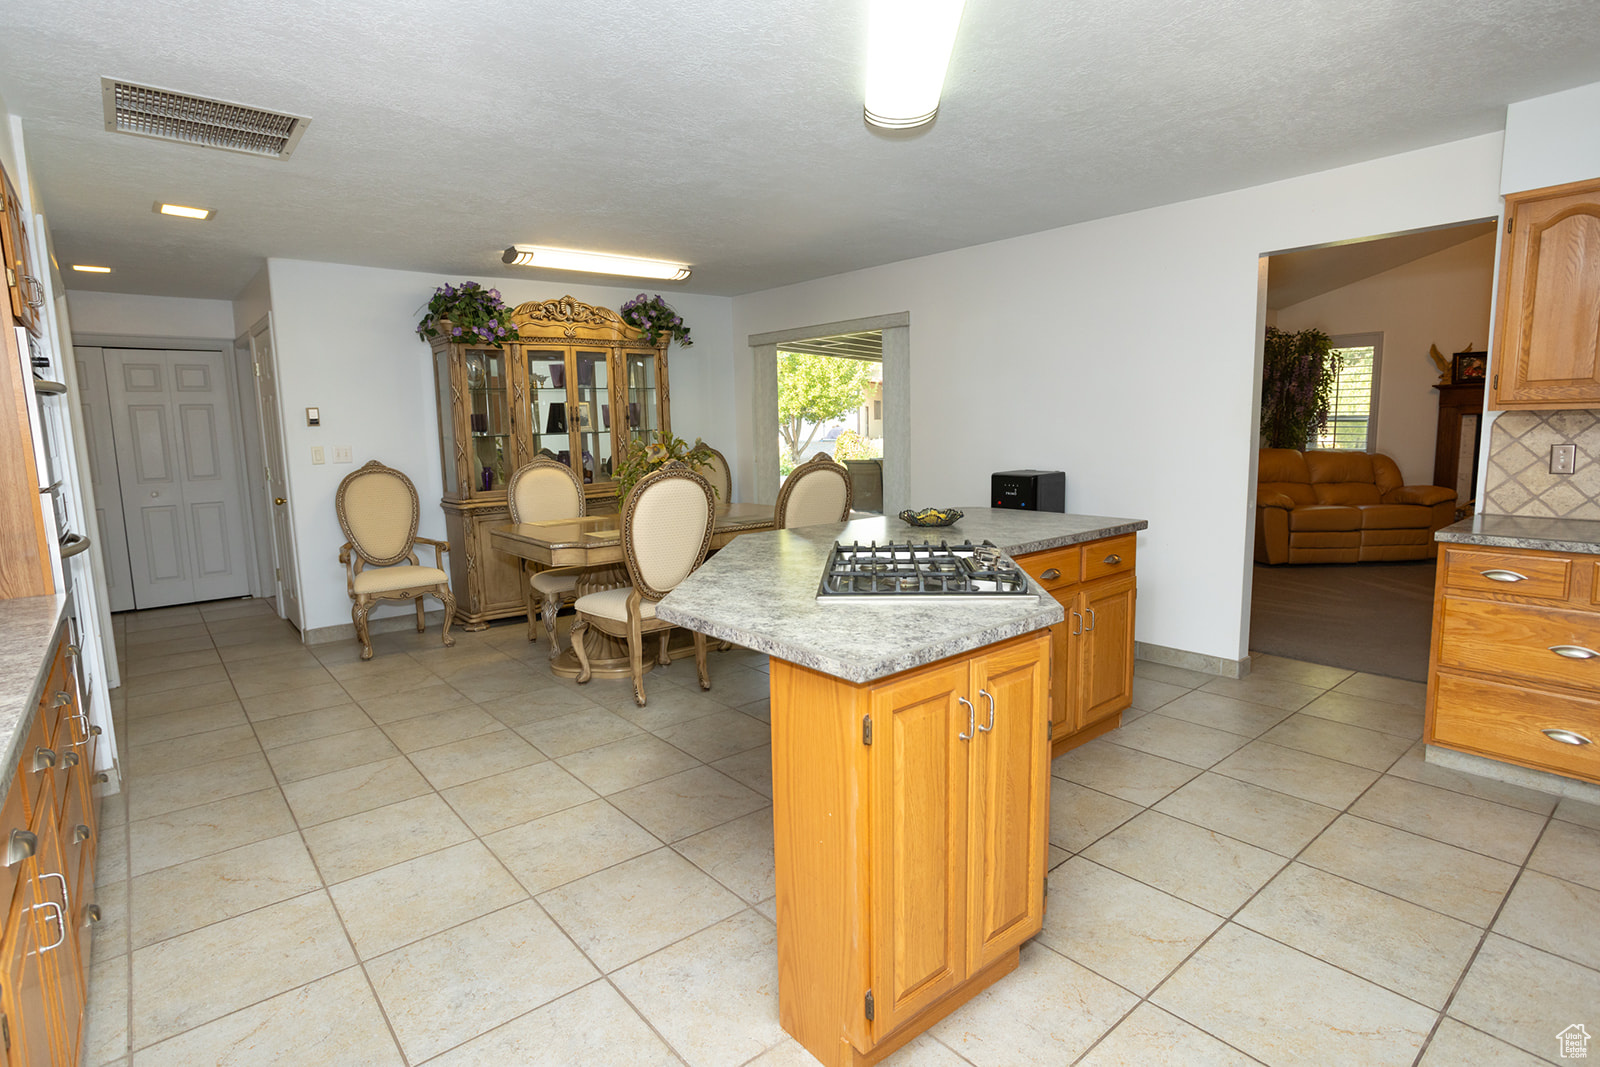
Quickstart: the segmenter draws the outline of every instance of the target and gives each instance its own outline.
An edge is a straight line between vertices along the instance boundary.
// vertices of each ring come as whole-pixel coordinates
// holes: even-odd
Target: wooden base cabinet
[[[1428,743],[1600,784],[1600,563],[1600,556],[1460,545],[1441,546],[1437,575],[1425,738]]]
[[[58,645],[32,726],[19,749],[20,762],[0,816],[0,857],[5,858],[0,888],[10,887],[9,906],[0,940],[0,1034],[4,1065],[76,1065],[79,1060],[85,1003],[90,928],[99,916],[93,901],[96,836],[91,781],[96,739],[81,711],[75,668],[66,646]]]
[[[1020,945],[1042,927],[1048,829],[1050,634],[1039,632],[873,683],[857,685],[776,659],[771,664],[775,854],[777,893],[780,1022],[814,1057],[829,1066],[874,1064],[1016,966]]]
[[[1053,630],[1052,751],[1055,756],[1120,726],[1121,712],[1131,705],[1136,591],[1134,534],[1124,535],[1019,556],[1016,562],[1060,602],[1067,618]]]

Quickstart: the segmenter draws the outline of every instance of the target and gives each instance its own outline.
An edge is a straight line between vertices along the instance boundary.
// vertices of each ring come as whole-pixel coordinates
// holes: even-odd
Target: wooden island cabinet
[[[876,1063],[1017,965],[1020,945],[1043,926],[1048,827],[1050,635],[1041,631],[874,682],[856,684],[775,658],[771,664],[775,854],[778,912],[780,1019],[785,1029],[829,1067]]]

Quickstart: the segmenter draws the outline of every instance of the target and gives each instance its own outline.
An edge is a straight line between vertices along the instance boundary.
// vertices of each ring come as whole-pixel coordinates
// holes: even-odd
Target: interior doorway
[[[1329,422],[1313,431],[1301,448],[1381,455],[1394,461],[1404,485],[1433,486],[1443,438],[1439,413],[1458,418],[1440,398],[1451,389],[1449,353],[1487,348],[1496,245],[1496,220],[1490,219],[1397,235],[1388,235],[1264,255],[1264,326],[1290,333],[1316,329],[1329,336],[1345,363],[1332,385]],[[1395,534],[1393,540],[1420,539],[1421,544],[1380,551],[1365,544],[1385,540],[1382,534],[1360,530],[1330,532],[1326,553],[1304,552],[1288,563],[1265,559],[1262,509],[1252,506],[1257,524],[1248,637],[1251,651],[1417,681],[1426,680],[1434,564],[1426,549],[1432,533]],[[1307,499],[1319,503],[1346,503],[1344,489],[1307,484]],[[1284,473],[1264,464],[1257,481],[1271,481]],[[1456,503],[1463,515],[1473,506],[1470,489]],[[1252,504],[1257,505],[1258,484],[1251,484]],[[1473,410],[1482,416],[1481,397]]]

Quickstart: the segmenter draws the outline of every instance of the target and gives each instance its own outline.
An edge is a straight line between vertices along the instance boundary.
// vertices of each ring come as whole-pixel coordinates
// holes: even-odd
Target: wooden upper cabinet
[[[1600,182],[1595,180],[1506,196],[1507,238],[1503,241],[1490,408],[1498,409],[1547,409],[1600,407]]]
[[[0,177],[3,181],[4,221],[0,229],[0,247],[4,256],[4,269],[12,313],[17,322],[36,335],[41,334],[44,289],[32,264],[24,208],[9,176],[0,171]]]

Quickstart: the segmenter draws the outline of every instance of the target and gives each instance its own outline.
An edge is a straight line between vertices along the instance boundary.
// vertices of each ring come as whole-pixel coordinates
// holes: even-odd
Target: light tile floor
[[[633,706],[629,683],[556,680],[521,624],[502,624],[440,648],[437,630],[377,637],[378,657],[363,664],[354,642],[306,649],[262,602],[233,601],[118,616],[125,685],[113,696],[127,788],[104,801],[99,883],[104,915],[92,962],[86,1064],[176,1064],[789,1065],[813,1062],[778,1026],[764,658],[742,650],[713,655],[709,694],[682,661],[647,678],[648,707]],[[1600,809],[1429,766],[1421,760],[1422,686],[1263,656],[1241,682],[1141,662],[1124,727],[1054,762],[1049,916],[1015,972],[888,1061],[892,1065],[1156,1064],[1513,1064],[1560,1061],[1557,1034],[1574,1023],[1600,1030]]]

